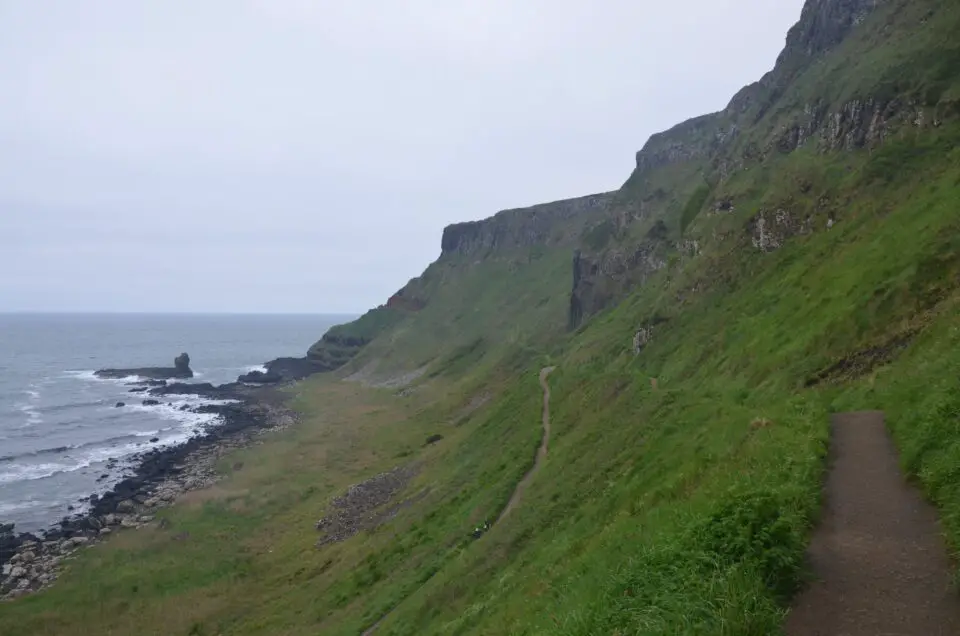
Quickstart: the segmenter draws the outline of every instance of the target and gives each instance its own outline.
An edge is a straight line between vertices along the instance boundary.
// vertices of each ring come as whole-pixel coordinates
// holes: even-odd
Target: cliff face
[[[243,604],[245,623],[270,626],[270,633],[382,633],[487,635],[507,633],[620,634],[781,634],[789,597],[803,586],[806,540],[820,508],[831,410],[882,408],[909,472],[940,507],[947,545],[960,545],[960,216],[960,1],[886,0],[882,3],[810,0],[774,72],[735,95],[727,109],[654,136],[637,158],[637,171],[619,192],[502,213],[486,221],[452,226],[444,234],[441,256],[418,277],[356,321],[331,329],[304,359],[278,359],[249,381],[295,379],[322,369],[341,368],[342,377],[379,387],[371,392],[331,381],[296,387],[303,422],[291,438],[265,438],[233,485],[253,487],[247,503],[266,506],[257,514],[181,507],[173,529],[124,547],[131,558],[92,560],[36,601],[2,604],[0,634],[101,633],[117,633],[137,619],[126,612],[90,612],[91,604],[135,605],[143,615],[169,617],[163,633],[211,632]],[[384,522],[374,538],[304,551],[305,536],[324,507],[342,520]],[[0,562],[20,549],[18,562],[3,569],[0,593],[22,594],[37,556],[0,523]],[[525,492],[517,521],[494,526],[496,536],[474,543],[502,513],[509,492]],[[391,466],[418,470],[416,480],[379,498]],[[161,567],[143,569],[157,545],[184,529],[194,538],[165,548]],[[147,572],[188,583],[171,596],[168,585],[134,585]],[[550,446],[545,472],[528,481],[533,448]],[[243,427],[277,413],[241,412]],[[557,370],[538,387],[536,373],[547,364]],[[553,414],[554,436],[540,429],[541,416]],[[89,534],[109,520],[84,519]],[[353,497],[357,492],[379,499],[368,506]],[[267,537],[276,549],[250,551]],[[64,537],[81,525],[67,520]]]
[[[602,193],[577,198],[536,205],[531,207],[502,211],[488,219],[451,225],[444,229],[441,244],[442,256],[460,255],[483,256],[495,250],[529,247],[535,245],[561,245],[571,243],[577,238],[587,220],[609,212],[614,193]]]
[[[778,57],[775,67],[759,81],[739,91],[723,111],[689,120],[667,131],[653,135],[637,154],[635,177],[672,164],[715,157],[733,144],[743,130],[758,123],[780,99],[794,78],[816,61],[817,57],[835,48],[881,4],[883,0],[807,0],[799,22],[789,31],[784,49]],[[824,147],[828,149],[860,147],[879,138],[877,134],[871,134],[871,122],[878,131],[880,120],[892,118],[899,109],[882,107],[867,98],[867,109],[862,98],[832,110],[821,101],[805,104],[798,113],[804,123],[797,125],[803,132],[795,137],[795,144],[778,145],[778,149],[788,151],[796,148],[822,128],[826,122],[837,121],[836,125],[826,127],[823,136]],[[745,159],[757,159],[751,154],[757,149],[751,148],[743,152]]]
[[[736,132],[735,124],[724,126],[726,113],[717,113],[696,118],[678,125],[667,131],[653,135],[636,155],[636,173],[640,175],[677,163],[705,158],[723,146]]]
[[[808,0],[772,70],[734,95],[724,110],[687,121],[651,137],[636,155],[636,168],[620,190],[498,212],[488,219],[451,225],[443,230],[440,257],[425,272],[357,322],[337,328],[311,349],[310,357],[332,367],[346,362],[385,332],[411,334],[431,320],[435,337],[460,324],[446,339],[455,338],[470,315],[460,304],[484,303],[481,313],[497,302],[518,302],[506,283],[491,296],[477,299],[497,285],[481,276],[513,277],[547,253],[553,258],[566,252],[567,324],[571,328],[668,270],[724,252],[751,250],[769,252],[782,248],[792,237],[830,229],[844,214],[840,202],[814,178],[799,174],[793,186],[770,188],[767,168],[799,152],[824,154],[877,149],[906,130],[933,129],[960,115],[960,92],[953,89],[960,64],[960,45],[950,28],[953,18],[937,15],[948,10],[932,0]],[[532,302],[547,303],[543,295],[561,285],[559,272],[542,266],[551,278]],[[465,297],[464,276],[476,276],[474,300]],[[684,293],[697,293],[708,284],[698,282]],[[896,47],[886,40],[888,33],[898,34]],[[940,38],[935,47],[924,40]]]
[[[778,61],[778,65],[784,64],[790,56],[804,56],[811,57],[827,51],[842,42],[853,28],[863,23],[868,16],[884,0],[808,0],[803,7],[799,22],[788,32],[786,46]]]
[[[893,0],[807,0],[798,23],[790,31],[774,68],[757,82],[739,91],[723,111],[690,120],[652,137],[637,154],[635,170],[617,198],[619,208],[644,208],[644,214],[625,216],[636,229],[621,228],[620,239],[597,250],[587,246],[575,257],[569,321],[572,326],[613,302],[635,285],[642,285],[671,258],[686,258],[700,254],[702,244],[728,236],[688,236],[690,222],[705,208],[712,214],[732,214],[742,201],[725,193],[727,184],[745,172],[802,149],[822,153],[875,149],[905,130],[932,129],[960,115],[960,100],[953,91],[960,61],[960,40],[944,40],[934,56],[925,40],[937,37],[923,32],[937,17],[934,3]],[[789,199],[774,209],[758,208],[742,228],[743,245],[766,251],[780,248],[789,237],[822,229],[835,222],[827,209],[811,212],[792,209]],[[917,52],[892,60],[889,45],[880,34],[889,32],[906,33],[901,48]],[[645,230],[662,221],[670,230],[660,236],[650,236]],[[857,54],[859,65],[851,63],[851,56]]]
[[[476,322],[484,311],[497,313],[496,318],[488,317],[483,321],[494,329],[505,329],[506,325],[496,327],[498,321],[507,319],[511,314],[503,305],[512,301],[517,312],[530,310],[530,306],[519,304],[523,293],[501,296],[498,282],[486,279],[528,275],[539,284],[530,286],[543,313],[551,306],[543,298],[544,294],[559,297],[558,303],[562,303],[564,291],[569,290],[569,282],[556,277],[548,264],[530,265],[543,256],[533,256],[534,251],[550,253],[549,261],[568,258],[588,227],[614,210],[615,193],[602,193],[523,208],[502,211],[485,220],[454,224],[444,229],[441,244],[441,255],[421,276],[413,279],[378,307],[351,323],[334,327],[309,349],[305,362],[318,371],[339,369],[354,359],[377,337],[408,322],[434,322],[429,338],[447,346],[456,341],[463,328],[454,323],[466,320],[463,314],[472,314]],[[531,272],[518,274],[517,269],[543,267],[541,276]],[[484,302],[484,307],[466,309],[460,306],[471,302]],[[430,356],[422,342],[417,342],[418,355]],[[381,356],[388,347],[384,345],[368,356]],[[412,339],[416,339],[416,329],[404,332]],[[472,279],[473,287],[465,282],[467,275]],[[563,316],[561,310],[553,312],[557,318]],[[399,338],[401,348],[405,346],[403,338]],[[478,298],[484,294],[488,295],[484,301]]]

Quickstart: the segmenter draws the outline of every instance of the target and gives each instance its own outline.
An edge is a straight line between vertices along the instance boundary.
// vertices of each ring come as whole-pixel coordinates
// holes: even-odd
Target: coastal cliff
[[[680,124],[643,142],[628,179],[614,192],[512,210],[445,229],[436,261],[359,319],[330,329],[304,357],[266,365],[281,381],[327,371],[281,391],[236,385],[229,390],[292,400],[301,421],[289,434],[265,437],[215,462],[225,477],[215,488],[193,493],[119,540],[80,555],[51,589],[28,602],[15,601],[0,612],[0,633],[190,633],[499,634],[777,634],[806,578],[806,549],[821,510],[824,477],[830,469],[831,412],[879,409],[908,481],[916,481],[938,511],[947,545],[960,546],[960,375],[960,9],[938,0],[808,0],[772,71],[734,96],[725,110]],[[157,496],[140,480],[121,495],[125,501]],[[225,397],[222,387],[194,386],[207,397]],[[168,469],[179,483],[182,457],[174,456]],[[175,385],[150,389],[152,397],[186,389]],[[957,601],[942,585],[930,595]]]

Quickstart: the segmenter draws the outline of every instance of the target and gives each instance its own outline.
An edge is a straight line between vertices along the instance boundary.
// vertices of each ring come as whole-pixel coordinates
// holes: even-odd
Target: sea
[[[15,522],[18,531],[37,531],[83,509],[82,500],[109,490],[131,464],[134,455],[153,448],[180,443],[214,423],[216,416],[179,410],[184,405],[197,406],[211,401],[191,396],[167,396],[159,406],[142,406],[143,395],[129,392],[131,379],[105,380],[94,377],[96,369],[173,366],[174,356],[187,351],[195,376],[191,382],[227,383],[277,357],[300,356],[331,326],[351,320],[353,316],[331,315],[292,315],[0,314],[0,523]]]

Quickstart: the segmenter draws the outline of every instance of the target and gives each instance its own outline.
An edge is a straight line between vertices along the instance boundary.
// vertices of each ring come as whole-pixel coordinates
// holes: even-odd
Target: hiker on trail
[[[489,530],[490,526],[489,521],[484,521],[482,525],[475,527],[474,532],[473,530],[472,536],[476,539],[480,538],[485,532]]]

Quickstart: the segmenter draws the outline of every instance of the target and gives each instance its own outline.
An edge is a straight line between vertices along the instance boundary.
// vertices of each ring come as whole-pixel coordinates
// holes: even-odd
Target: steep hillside
[[[727,108],[653,137],[638,154],[635,171],[618,192],[501,213],[489,220],[447,227],[438,259],[383,306],[329,333],[309,354],[344,366],[288,389],[304,421],[291,431],[223,460],[224,482],[162,513],[164,526],[127,535],[83,555],[54,589],[0,609],[0,633],[287,634],[682,634],[764,636],[780,633],[784,612],[803,579],[803,554],[819,503],[830,410],[884,408],[906,468],[939,507],[952,550],[960,541],[960,182],[960,4],[929,0],[809,0],[773,71],[736,95]],[[353,535],[331,538],[321,530],[350,512],[349,498],[384,480],[400,482],[390,500],[364,512]],[[496,521],[538,453],[543,394],[537,378],[543,367],[556,367],[550,377],[552,427],[548,450],[513,512]]]
[[[451,225],[443,231],[440,257],[419,277],[412,280],[383,305],[370,311],[354,323],[333,328],[310,350],[308,357],[318,361],[340,356],[341,364],[360,352],[348,369],[364,379],[385,381],[403,372],[425,371],[432,363],[431,373],[438,373],[442,366],[469,359],[470,364],[502,351],[543,345],[563,332],[566,325],[565,305],[570,286],[570,257],[588,225],[608,215],[614,195],[609,192],[501,212],[487,220]],[[345,356],[343,342],[348,338],[352,345]]]
[[[956,39],[957,9],[952,3],[858,0],[826,0],[806,3],[800,21],[788,34],[786,46],[773,69],[758,82],[741,90],[723,111],[689,121],[651,138],[637,156],[636,168],[621,191],[619,215],[606,221],[608,242],[588,247],[578,260],[571,310],[573,322],[610,304],[673,260],[742,248],[745,237],[765,251],[776,249],[791,236],[823,229],[842,219],[847,211],[833,193],[829,160],[842,151],[876,150],[887,142],[907,144],[916,136],[936,131],[960,117],[960,41]],[[786,173],[783,161],[795,154],[794,169]],[[898,167],[892,156],[885,167],[892,172]]]
[[[399,294],[432,293],[425,281],[453,255],[468,256],[476,266],[512,249],[572,248],[572,290],[567,321],[573,327],[674,263],[685,264],[706,250],[714,254],[743,246],[744,239],[766,251],[776,249],[792,236],[825,228],[843,218],[842,201],[832,200],[826,167],[817,158],[881,147],[885,142],[908,143],[911,135],[934,132],[960,118],[960,43],[955,36],[956,9],[948,3],[859,0],[808,1],[774,68],[759,81],[739,91],[723,111],[693,119],[652,137],[637,154],[635,169],[620,191],[500,213],[489,220],[452,226],[444,232],[442,258]],[[792,184],[783,183],[782,159],[797,154],[808,156]],[[894,171],[896,158],[889,159],[887,168]]]

